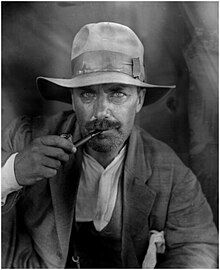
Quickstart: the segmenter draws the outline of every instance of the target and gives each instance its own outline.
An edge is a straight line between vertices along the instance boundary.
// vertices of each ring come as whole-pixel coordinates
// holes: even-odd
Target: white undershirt
[[[82,171],[77,195],[76,210],[76,221],[93,221],[95,227],[97,231],[101,231],[109,222],[111,218],[115,204],[118,190],[118,184],[122,170],[126,147],[124,147],[120,152],[108,166],[104,169],[94,158],[89,155],[84,151],[83,159],[82,164]]]

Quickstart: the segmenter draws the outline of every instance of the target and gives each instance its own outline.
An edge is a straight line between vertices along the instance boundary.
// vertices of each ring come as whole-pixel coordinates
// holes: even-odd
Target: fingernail
[[[77,149],[73,144],[72,148],[72,152],[74,153],[78,150]]]

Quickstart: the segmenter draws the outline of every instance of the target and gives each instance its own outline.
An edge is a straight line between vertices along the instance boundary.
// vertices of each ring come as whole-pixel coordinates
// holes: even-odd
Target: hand
[[[68,140],[59,136],[55,135],[48,135],[48,136],[36,138],[32,142],[23,152],[17,154],[15,158],[14,168],[15,172],[15,176],[17,181],[19,185],[32,185],[41,180],[45,178],[50,178],[56,175],[57,171],[60,167],[62,162],[67,162],[69,159],[69,154],[77,152],[75,146]]]

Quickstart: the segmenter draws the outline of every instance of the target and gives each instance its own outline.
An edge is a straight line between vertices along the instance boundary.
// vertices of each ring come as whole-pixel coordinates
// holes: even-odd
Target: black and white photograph
[[[1,53],[2,57],[1,126],[1,269],[73,269],[77,268],[96,269],[144,268],[149,269],[218,269],[219,247],[218,163],[219,57],[219,1],[1,1]]]

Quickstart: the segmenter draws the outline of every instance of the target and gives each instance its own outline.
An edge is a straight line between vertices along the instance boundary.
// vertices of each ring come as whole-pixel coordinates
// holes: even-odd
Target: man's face
[[[76,115],[82,135],[84,136],[94,130],[105,130],[99,135],[95,137],[88,142],[88,146],[94,150],[100,152],[108,152],[114,150],[120,149],[129,136],[133,126],[136,113],[139,112],[143,104],[145,91],[143,90],[137,91],[137,87],[128,85],[116,84],[104,84],[100,85],[89,86],[75,89],[72,90],[72,98],[73,108],[76,113]]]

